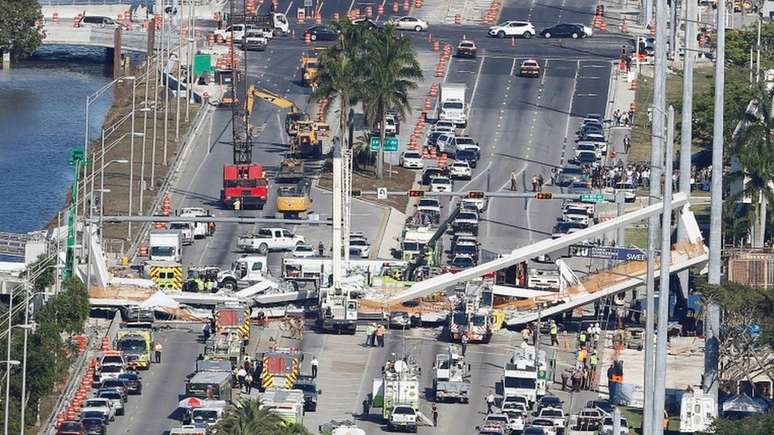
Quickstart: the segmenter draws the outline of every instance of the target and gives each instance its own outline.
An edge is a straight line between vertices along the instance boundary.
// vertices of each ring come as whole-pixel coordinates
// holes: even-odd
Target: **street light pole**
[[[9,431],[8,424],[9,426],[9,415],[10,393],[10,369],[11,353],[13,306],[13,289],[9,293],[8,325],[6,356],[6,384],[4,417],[4,435],[8,435]]]
[[[134,155],[135,121],[136,88],[136,81],[134,77],[132,77],[132,99],[131,97],[132,105],[131,117],[130,158],[128,196],[128,214],[129,216],[133,215],[133,184],[134,180],[133,177]],[[130,241],[132,238],[132,223],[129,221],[127,237]]]
[[[26,395],[26,380],[27,358],[29,323],[29,309],[31,292],[30,291],[29,272],[24,284],[25,292],[24,302],[25,306],[23,337],[23,348],[22,371],[21,401],[20,420],[20,435],[24,435],[25,431],[25,427]],[[91,255],[89,255],[89,262],[91,258]],[[58,273],[57,269],[54,273]]]
[[[721,273],[722,201],[724,129],[725,41],[725,16],[726,8],[718,4],[717,13],[717,38],[715,68],[713,144],[712,153],[710,231],[708,284],[713,285],[719,285]],[[717,403],[718,389],[719,330],[720,326],[720,309],[716,303],[710,301],[705,311],[705,344],[703,390],[714,398]]]

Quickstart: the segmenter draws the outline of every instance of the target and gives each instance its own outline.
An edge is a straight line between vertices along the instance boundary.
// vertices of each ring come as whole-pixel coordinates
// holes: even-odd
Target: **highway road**
[[[433,26],[432,34],[454,44],[464,36],[475,39],[482,52],[476,60],[451,60],[445,82],[466,83],[471,107],[468,134],[481,143],[482,157],[471,181],[455,182],[455,190],[500,190],[509,188],[511,170],[519,173],[519,190],[529,189],[531,176],[539,173],[549,180],[551,168],[560,168],[571,155],[576,121],[588,113],[604,113],[612,58],[616,58],[625,39],[610,35],[597,35],[587,40],[518,40],[515,48],[509,40],[487,39],[484,27],[460,26]],[[391,354],[402,355],[405,347],[420,364],[424,373],[423,386],[429,387],[432,361],[447,344],[436,329],[409,330],[404,341],[401,333],[389,333],[385,348],[364,348],[362,334],[355,337],[306,334],[302,349],[319,357],[322,373],[319,386],[324,391],[318,412],[307,415],[305,423],[314,432],[320,423],[360,414],[360,402],[370,393],[371,381]],[[160,433],[171,426],[170,416],[200,348],[193,334],[173,330],[163,335],[167,355],[174,355],[176,364],[163,363],[144,375],[145,392],[141,398],[131,398],[127,415],[111,425],[110,434]],[[210,128],[191,146],[191,157],[182,165],[172,196],[172,207],[205,206],[220,216],[234,216],[236,212],[219,208],[222,165],[232,161],[230,111],[222,108],[215,111]],[[486,250],[502,253],[548,236],[559,212],[559,201],[491,200],[481,226],[480,241]],[[497,335],[491,344],[470,346],[468,354],[474,372],[471,404],[440,404],[440,428],[420,428],[421,433],[470,434],[483,417],[483,396],[493,389],[509,349],[521,343],[517,335],[506,331]],[[291,98],[300,108],[306,108],[309,90],[298,85],[298,60],[305,47],[298,41],[278,39],[263,53],[249,53],[248,74],[250,82]],[[567,0],[506,0],[501,19],[530,19],[540,28],[562,21],[591,23],[594,4]],[[282,111],[258,100],[252,119],[254,125],[263,127],[253,152],[253,159],[275,172],[286,146]],[[184,265],[228,265],[238,256],[234,245],[238,234],[255,229],[248,226],[219,224],[215,236],[185,248]],[[378,237],[384,210],[360,201],[353,202],[353,230],[366,232],[372,241]],[[535,80],[514,75],[522,59],[535,58],[541,63],[541,76]],[[319,240],[330,247],[330,233],[326,227],[304,228],[293,228],[315,246]],[[354,2],[343,0],[326,0],[322,8],[324,17],[347,10]],[[330,196],[316,189],[314,210],[324,216],[330,213]],[[373,415],[357,423],[370,434],[383,432],[381,421]],[[411,34],[420,56],[438,56],[431,52],[425,36]],[[239,211],[244,216],[274,216],[273,197],[263,211]],[[277,275],[283,253],[270,254],[270,269]],[[278,10],[290,10],[291,4],[281,0]],[[429,416],[429,404],[423,409]]]

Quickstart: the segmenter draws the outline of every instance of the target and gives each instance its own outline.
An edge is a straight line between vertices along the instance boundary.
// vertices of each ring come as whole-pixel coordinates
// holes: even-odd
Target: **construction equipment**
[[[310,185],[308,181],[303,180],[294,184],[280,185],[277,194],[276,207],[277,211],[276,218],[295,219],[305,219],[308,211],[310,210],[312,202],[310,196]]]
[[[305,86],[309,86],[313,88],[317,87],[316,80],[319,68],[320,55],[325,48],[321,47],[316,47],[310,52],[306,52],[302,54],[300,61],[301,83]]]
[[[433,385],[434,397],[436,401],[453,400],[463,403],[468,403],[469,399],[469,393],[471,385],[469,379],[469,364],[465,363],[460,346],[451,343],[445,352],[437,354],[434,366],[434,374]]]
[[[268,191],[268,183],[265,176],[265,171],[261,165],[247,162],[238,164],[235,160],[235,164],[224,165],[223,174],[223,187],[221,191],[221,200],[226,207],[237,209],[242,209],[253,208],[262,209],[267,199]]]
[[[332,288],[321,289],[320,294],[317,324],[318,329],[323,332],[330,331],[339,334],[343,332],[349,334],[355,334],[358,315],[357,310],[358,302],[346,292],[338,293]]]

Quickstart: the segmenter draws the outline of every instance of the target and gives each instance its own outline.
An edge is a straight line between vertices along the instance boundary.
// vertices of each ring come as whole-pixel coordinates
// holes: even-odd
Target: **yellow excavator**
[[[316,87],[316,80],[319,69],[319,59],[320,55],[325,48],[321,47],[315,47],[312,51],[303,53],[300,60],[301,82],[304,86]]]
[[[252,112],[255,104],[255,99],[258,98],[282,109],[288,110],[285,121],[285,126],[286,132],[292,139],[298,136],[303,136],[299,142],[299,144],[319,143],[318,133],[330,130],[330,126],[326,123],[312,121],[309,114],[300,110],[292,101],[280,95],[265,89],[250,85],[247,92],[245,106],[245,110],[249,116]],[[291,138],[291,148],[295,147]]]

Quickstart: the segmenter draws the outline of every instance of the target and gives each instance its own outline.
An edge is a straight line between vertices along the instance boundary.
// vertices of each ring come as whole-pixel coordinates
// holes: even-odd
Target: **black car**
[[[134,373],[124,373],[119,375],[119,380],[125,381],[127,388],[127,393],[133,395],[142,394],[142,385],[141,378],[138,374]]]
[[[107,413],[98,410],[89,411],[81,412],[81,422],[92,419],[97,420],[101,422],[107,426],[109,417]]]
[[[435,131],[429,133],[426,138],[426,146],[435,148],[437,145],[437,140],[440,135],[444,133],[443,132]]]
[[[547,39],[555,37],[562,38],[571,38],[575,39],[587,37],[582,27],[576,24],[558,24],[554,26],[541,31],[540,35]]]
[[[85,433],[89,435],[106,435],[106,426],[102,418],[85,418],[81,420],[81,422],[85,430]]]
[[[476,168],[477,164],[478,157],[476,154],[476,152],[470,149],[463,150],[458,150],[455,156],[455,160],[460,161],[466,161],[471,168]]]
[[[361,25],[365,27],[365,28],[369,30],[374,29],[381,29],[381,26],[369,18],[357,18],[359,19],[352,20],[352,24],[357,25]]]
[[[310,376],[300,375],[297,379],[293,389],[301,390],[303,392],[304,400],[304,411],[315,412],[317,407],[318,395],[322,393],[322,391],[317,389],[316,383],[314,378]]]
[[[604,129],[600,126],[596,124],[587,124],[583,126],[578,130],[578,136],[584,136],[588,134],[599,134],[604,135]]]
[[[595,408],[600,410],[604,413],[608,415],[612,415],[616,407],[614,404],[606,400],[591,400],[586,402],[586,408]]]
[[[478,262],[479,258],[479,249],[477,245],[473,244],[460,244],[455,246],[451,253],[452,258],[458,255],[468,255],[472,257],[474,261]]]
[[[440,168],[436,167],[432,167],[430,168],[426,168],[422,174],[421,180],[421,184],[426,185],[430,184],[432,178],[437,177],[444,176],[446,175],[446,171]]]
[[[306,39],[306,35],[309,35],[309,39],[313,41],[333,41],[337,39],[338,33],[328,27],[324,25],[318,25],[310,28],[306,30],[304,35],[304,39]]]
[[[539,414],[540,409],[545,408],[554,408],[563,409],[563,401],[559,397],[552,395],[546,395],[541,397],[538,403],[537,409],[537,413]]]
[[[128,391],[127,381],[120,379],[107,379],[100,384],[100,389],[117,389],[121,394],[125,402],[127,401]]]

